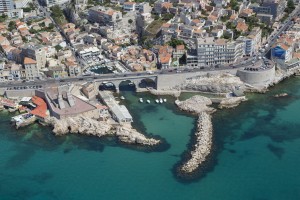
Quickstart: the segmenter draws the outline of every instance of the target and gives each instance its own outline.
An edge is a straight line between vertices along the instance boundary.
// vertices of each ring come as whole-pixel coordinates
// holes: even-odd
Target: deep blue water
[[[34,125],[16,131],[9,123],[9,114],[2,112],[0,116],[0,199],[8,200],[15,199],[72,199],[76,200],[87,199],[183,199],[230,200],[234,199],[255,200],[296,200],[300,199],[300,120],[299,116],[300,106],[300,79],[292,78],[271,89],[267,94],[254,94],[248,95],[249,101],[242,103],[238,108],[220,111],[213,115],[214,135],[214,150],[211,159],[201,177],[189,182],[179,180],[174,172],[173,167],[180,162],[185,151],[189,146],[191,137],[196,121],[196,117],[178,111],[173,104],[174,99],[168,97],[168,104],[157,105],[153,103],[154,97],[147,94],[136,94],[132,92],[122,92],[126,99],[124,102],[128,107],[134,118],[134,126],[144,133],[164,138],[166,142],[161,150],[148,151],[141,148],[137,149],[117,144],[114,140],[109,138],[101,139],[94,137],[71,135],[64,137],[55,137],[51,132],[50,128]],[[272,95],[286,91],[290,96],[275,99]],[[152,104],[138,103],[138,97],[152,100]]]

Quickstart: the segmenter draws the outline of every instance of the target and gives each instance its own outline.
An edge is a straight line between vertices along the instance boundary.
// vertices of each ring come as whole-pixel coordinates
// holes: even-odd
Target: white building
[[[10,18],[20,18],[18,19],[23,18],[24,14],[23,16],[23,9],[15,9],[11,10],[6,13],[9,19]]]
[[[215,40],[212,36],[207,38],[198,38],[197,41],[197,57],[196,55],[197,61],[197,65],[195,66],[202,67],[206,67],[213,66],[219,64],[224,64],[233,63],[237,61],[237,59],[242,58],[244,50],[244,44],[241,42],[230,42],[224,39],[219,39]],[[189,56],[187,60],[187,64],[191,66],[192,64],[195,65],[195,57],[193,57],[190,61]]]
[[[71,0],[42,0],[44,5],[48,6],[46,7],[51,7],[55,5],[61,5],[66,3],[70,1]]]
[[[134,2],[125,2],[123,5],[123,10],[128,12],[129,11],[135,11],[136,9],[136,3]]]
[[[14,9],[14,4],[13,0],[0,0],[0,13],[5,13],[9,11]]]
[[[32,2],[32,0],[14,0],[14,4],[16,9],[22,8],[26,7],[29,2]]]

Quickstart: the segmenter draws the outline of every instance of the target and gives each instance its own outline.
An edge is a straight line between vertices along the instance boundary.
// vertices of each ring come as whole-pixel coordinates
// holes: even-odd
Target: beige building
[[[26,57],[25,56],[23,63],[25,70],[26,79],[31,80],[35,79],[35,78],[39,77],[39,70],[37,66],[37,62],[34,60],[30,58]]]
[[[22,55],[23,57],[27,57],[35,60],[37,65],[38,69],[42,69],[45,68],[46,64],[46,55],[45,50],[43,46],[38,44],[27,44],[22,47]]]
[[[113,25],[118,21],[122,19],[122,14],[120,11],[116,11],[110,8],[108,8],[100,6],[96,6],[89,9],[88,14],[88,20],[92,22],[107,25]]]

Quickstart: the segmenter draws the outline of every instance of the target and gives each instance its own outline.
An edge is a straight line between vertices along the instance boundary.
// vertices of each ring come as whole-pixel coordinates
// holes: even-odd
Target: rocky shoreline
[[[190,159],[186,162],[180,167],[180,171],[186,174],[188,174],[192,173],[196,170],[197,170],[200,165],[205,161],[207,156],[210,154],[212,145],[212,134],[213,130],[212,126],[211,117],[208,113],[204,112],[200,112],[198,120],[197,130],[195,134],[196,138],[196,145],[195,143],[194,148],[195,149],[190,152]]]
[[[53,127],[53,131],[55,135],[63,135],[71,133],[75,133],[80,134],[98,136],[96,137],[111,136],[117,136],[118,140],[127,144],[136,144],[146,146],[152,146],[157,145],[162,141],[152,138],[148,138],[134,129],[129,125],[112,125],[108,123],[103,121],[99,121],[83,116],[78,116],[74,117],[70,117],[63,119],[58,119],[51,117],[46,120],[46,124]]]

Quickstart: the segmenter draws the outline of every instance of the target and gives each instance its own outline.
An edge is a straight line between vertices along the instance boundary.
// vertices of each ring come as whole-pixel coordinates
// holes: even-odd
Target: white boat
[[[157,99],[154,101],[157,103],[159,103],[159,100]]]
[[[147,100],[147,103],[150,103],[150,100]]]
[[[139,98],[139,102],[143,103],[143,99],[141,98]]]
[[[163,99],[164,102],[167,102],[167,99]]]
[[[135,84],[131,82],[127,84],[130,86],[133,86]]]
[[[126,98],[123,96],[121,96],[120,99],[123,100]]]
[[[161,103],[163,103],[163,99],[161,97],[159,101]]]

